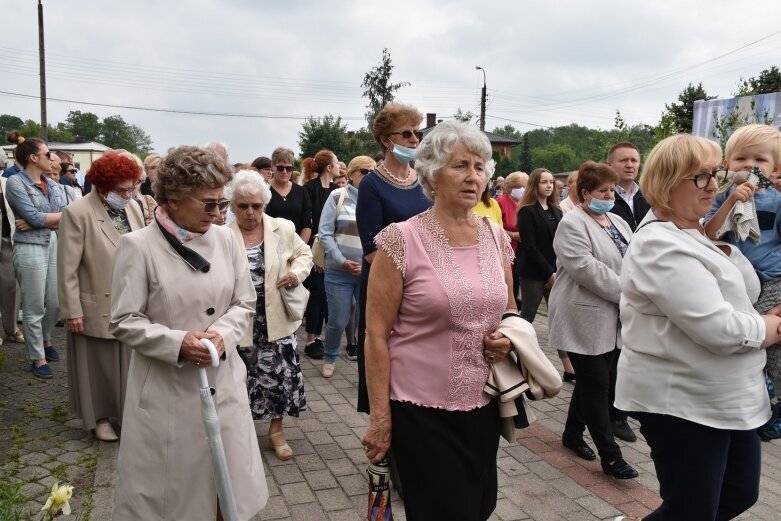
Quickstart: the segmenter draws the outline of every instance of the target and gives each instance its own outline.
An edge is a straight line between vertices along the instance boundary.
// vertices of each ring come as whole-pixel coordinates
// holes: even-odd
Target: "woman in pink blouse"
[[[491,148],[487,139],[475,126],[449,121],[438,124],[421,143],[416,152],[416,168],[426,195],[434,202],[432,208],[408,220],[388,226],[374,239],[379,248],[370,273],[367,304],[366,369],[371,412],[369,426],[363,440],[368,459],[380,463],[391,446],[404,492],[406,516],[409,521],[437,519],[486,520],[495,509],[497,490],[496,455],[500,430],[498,404],[482,390],[489,373],[489,364],[503,359],[510,351],[510,340],[495,332],[505,311],[515,311],[510,266],[513,256],[508,236],[498,226],[472,213],[490,175]]]

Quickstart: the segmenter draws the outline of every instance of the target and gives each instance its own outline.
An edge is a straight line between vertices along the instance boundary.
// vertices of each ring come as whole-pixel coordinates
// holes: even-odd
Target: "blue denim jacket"
[[[16,219],[22,219],[32,226],[32,230],[24,231],[17,228],[13,236],[13,242],[48,245],[52,231],[45,227],[46,213],[58,213],[63,211],[65,198],[59,186],[51,180],[44,177],[48,190],[48,199],[43,191],[23,169],[20,173],[7,179],[6,186],[6,196],[8,203],[13,211]]]

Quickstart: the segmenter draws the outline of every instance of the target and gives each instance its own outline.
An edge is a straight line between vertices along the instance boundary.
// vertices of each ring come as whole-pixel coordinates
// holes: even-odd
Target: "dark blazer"
[[[650,208],[649,204],[644,198],[639,188],[633,197],[634,214],[629,206],[623,198],[616,193],[615,204],[611,212],[620,216],[628,223],[633,233]]]
[[[551,206],[556,220],[552,227],[547,214],[539,202],[534,205],[522,208],[518,213],[518,226],[520,237],[516,267],[519,277],[536,280],[547,281],[556,270],[556,257],[553,247],[553,241],[556,229],[563,216],[562,212],[559,208]]]

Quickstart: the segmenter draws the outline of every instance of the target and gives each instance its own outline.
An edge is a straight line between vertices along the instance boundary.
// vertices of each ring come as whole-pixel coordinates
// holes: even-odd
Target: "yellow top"
[[[498,203],[494,198],[490,198],[488,206],[481,201],[473,208],[474,213],[480,216],[487,217],[500,226],[503,225],[501,208]]]

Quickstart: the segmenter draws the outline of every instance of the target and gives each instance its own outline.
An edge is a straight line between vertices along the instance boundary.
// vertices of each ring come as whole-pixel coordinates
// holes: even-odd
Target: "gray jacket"
[[[580,207],[568,212],[559,224],[553,245],[557,258],[557,278],[550,295],[549,306],[549,346],[566,351],[588,355],[600,355],[621,346],[618,304],[621,296],[620,275],[622,257],[614,241],[601,226]],[[627,223],[617,215],[608,212],[609,219],[628,242],[633,233]]]

